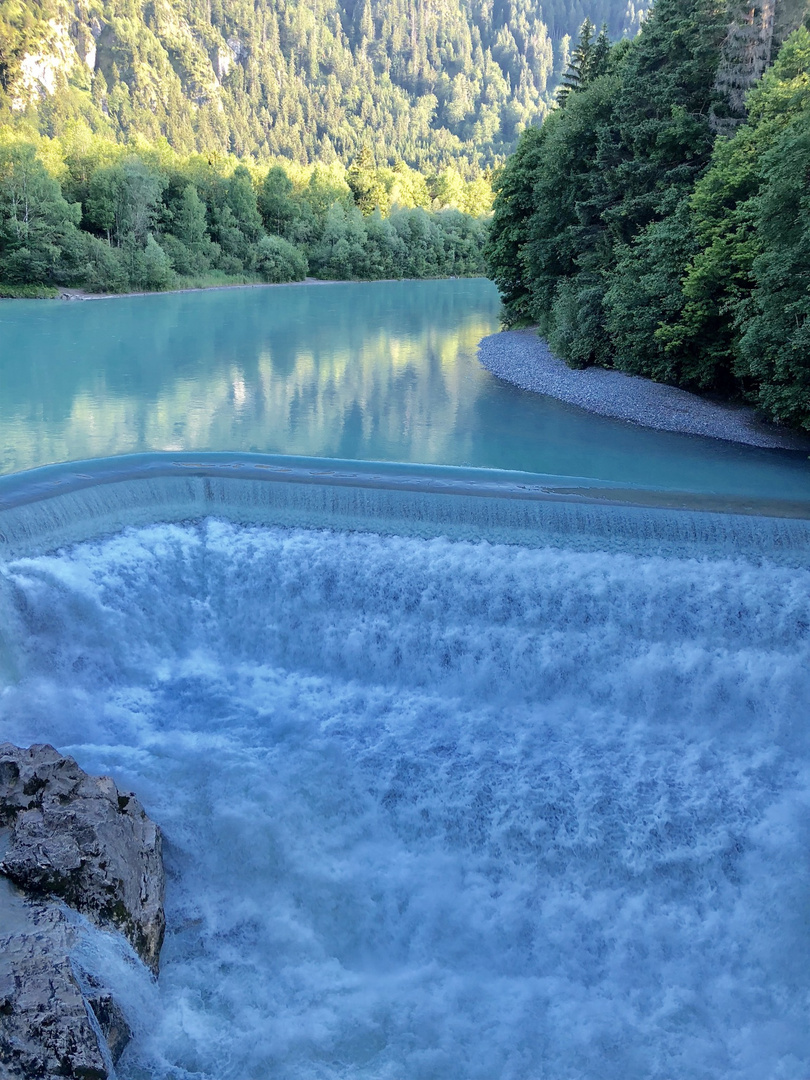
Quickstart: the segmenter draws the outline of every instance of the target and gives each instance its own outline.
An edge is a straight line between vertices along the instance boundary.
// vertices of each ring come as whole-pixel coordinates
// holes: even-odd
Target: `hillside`
[[[574,79],[563,104],[540,129],[528,128],[496,181],[496,199],[487,252],[489,272],[500,288],[509,322],[536,323],[554,351],[574,368],[598,364],[695,390],[751,402],[772,420],[810,430],[810,4],[807,0],[778,0],[760,7],[728,7],[723,0],[658,0],[638,37],[601,52],[585,38],[578,45]]]
[[[80,116],[96,131],[122,141],[140,133],[152,141],[164,135],[177,151],[284,157],[301,162],[350,162],[365,144],[379,166],[402,161],[425,172],[456,163],[468,176],[491,166],[513,149],[521,129],[545,116],[560,77],[567,67],[570,40],[587,14],[597,25],[605,21],[612,37],[636,32],[642,12],[629,0],[483,0],[75,0],[0,0],[0,123],[30,123],[44,134],[59,135]]]

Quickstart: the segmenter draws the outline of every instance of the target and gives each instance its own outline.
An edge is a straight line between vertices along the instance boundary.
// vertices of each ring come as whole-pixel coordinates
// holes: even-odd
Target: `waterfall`
[[[136,1035],[118,1069],[120,1080],[251,1080],[278,1075],[310,1080],[520,1080],[585,1076],[617,1080],[792,1080],[810,1074],[806,853],[810,845],[810,574],[807,521],[794,517],[666,506],[652,494],[567,479],[462,470],[279,459],[150,457],[42,471],[0,482],[0,623],[6,638],[0,718],[7,739],[50,742],[136,791],[166,835],[168,929],[160,980],[154,986],[113,949],[87,945],[83,963],[105,967]]]
[[[741,500],[635,489],[585,478],[549,477],[495,470],[233,454],[142,454],[67,465],[49,466],[0,479],[0,559],[7,559],[155,522],[181,522],[214,516],[241,524],[274,524],[288,527],[331,528],[427,538],[437,536],[533,546],[562,545],[583,550],[618,550],[688,555],[700,550],[802,563],[810,549],[807,504],[761,500]]]

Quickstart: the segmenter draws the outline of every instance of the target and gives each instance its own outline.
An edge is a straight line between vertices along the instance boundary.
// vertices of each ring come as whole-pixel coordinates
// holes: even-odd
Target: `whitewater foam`
[[[810,1072],[807,852],[810,841],[810,765],[806,713],[810,692],[810,569],[755,559],[591,551],[236,525],[212,519],[196,525],[156,525],[0,566],[0,598],[9,654],[0,710],[5,737],[21,742],[45,739],[136,790],[167,836],[169,929],[159,984],[144,983],[124,957],[104,959],[133,1020],[137,1036],[118,1071],[123,1078],[249,1080],[264,1078],[555,1078],[800,1080]]]

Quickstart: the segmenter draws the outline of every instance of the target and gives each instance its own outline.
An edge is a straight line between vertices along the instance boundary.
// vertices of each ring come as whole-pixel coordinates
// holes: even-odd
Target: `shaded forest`
[[[529,128],[496,180],[495,212],[487,252],[489,270],[500,289],[509,324],[534,324],[570,366],[604,365],[692,389],[753,403],[773,420],[810,430],[810,21],[805,1],[774,0],[759,7],[731,7],[721,0],[659,0],[637,38],[605,47],[587,23],[574,52],[557,108],[540,128]]]

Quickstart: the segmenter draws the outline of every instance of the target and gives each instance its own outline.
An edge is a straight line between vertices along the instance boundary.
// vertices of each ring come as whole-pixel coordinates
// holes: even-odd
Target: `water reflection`
[[[0,308],[0,368],[2,440],[0,467],[5,473],[55,461],[148,450],[223,449],[428,461],[456,460],[473,441],[473,400],[462,401],[463,368],[474,363],[477,341],[497,327],[498,300],[492,285],[482,281],[296,287],[137,298],[69,305],[10,303]],[[459,424],[459,409],[467,414],[467,422]]]
[[[128,298],[87,303],[0,302],[0,472],[9,473],[47,463],[152,450],[235,450],[377,460],[473,465],[596,478],[667,489],[810,500],[810,477],[805,456],[749,449],[693,437],[660,433],[589,415],[573,407],[521,391],[492,377],[477,364],[477,341],[497,329],[499,304],[494,286],[482,280],[296,286]]]

